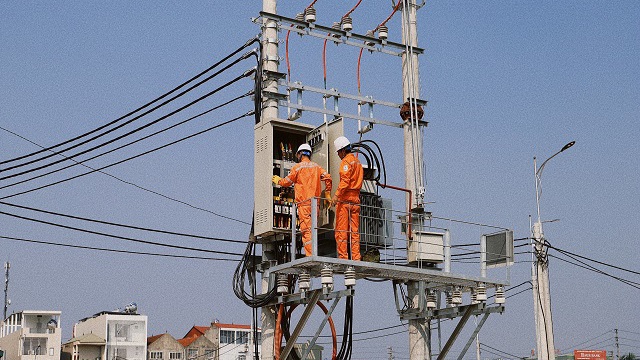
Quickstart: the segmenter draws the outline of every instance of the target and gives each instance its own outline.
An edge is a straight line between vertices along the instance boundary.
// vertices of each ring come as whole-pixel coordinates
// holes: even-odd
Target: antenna
[[[11,303],[10,299],[8,299],[8,291],[9,275],[10,263],[7,261],[4,266],[5,270],[5,274],[4,301],[4,309],[2,321],[3,320],[7,318],[7,309],[8,307]]]

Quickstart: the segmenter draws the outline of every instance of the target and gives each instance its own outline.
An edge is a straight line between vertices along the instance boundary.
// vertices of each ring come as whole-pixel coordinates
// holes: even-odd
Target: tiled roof
[[[206,326],[194,326],[193,328],[199,331],[203,334],[210,328]]]
[[[151,344],[157,340],[165,334],[161,334],[159,335],[155,335],[147,338],[147,345]]]
[[[249,325],[231,324],[217,323],[213,323],[213,325],[219,328],[228,328],[241,329],[245,329],[250,330],[251,328],[251,326]]]
[[[189,346],[189,345],[195,341],[198,337],[187,337],[189,338],[178,339],[177,341],[185,347]]]

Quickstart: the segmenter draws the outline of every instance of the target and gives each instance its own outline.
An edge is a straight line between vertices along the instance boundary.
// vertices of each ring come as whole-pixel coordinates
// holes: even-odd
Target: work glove
[[[330,204],[330,206],[333,207],[336,205],[337,201],[337,197],[335,196],[331,199]]]
[[[272,181],[275,185],[279,185],[280,180],[282,179],[281,177],[277,175],[273,175],[272,180]]]
[[[330,191],[326,190],[325,189],[323,197],[324,203],[324,208],[329,208],[331,204],[331,195]]]

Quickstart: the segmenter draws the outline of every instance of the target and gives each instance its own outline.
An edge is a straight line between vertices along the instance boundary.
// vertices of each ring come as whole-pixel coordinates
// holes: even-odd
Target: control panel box
[[[409,263],[440,263],[444,262],[444,246],[443,241],[444,237],[443,233],[423,231],[415,231],[413,234],[413,239],[409,241],[407,252],[407,258]]]
[[[269,121],[257,124],[254,129],[255,138],[254,171],[254,235],[258,238],[266,238],[279,233],[284,234],[290,234],[293,226],[291,212],[294,199],[293,188],[283,188],[273,184],[271,180],[274,174],[284,178],[296,161],[295,154],[298,147],[307,141],[307,135],[313,130],[314,126],[287,120],[273,119]]]

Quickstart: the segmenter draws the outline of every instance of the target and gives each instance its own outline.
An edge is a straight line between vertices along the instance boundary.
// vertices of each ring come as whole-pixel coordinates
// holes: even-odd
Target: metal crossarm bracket
[[[402,55],[407,49],[406,45],[386,40],[380,40],[378,38],[345,31],[317,24],[312,24],[272,13],[261,11],[260,17],[276,21],[281,24],[289,25],[285,29],[303,35],[307,35],[329,40],[338,43],[343,43],[349,45],[366,49],[372,51],[381,52],[396,56]],[[409,46],[410,51],[416,54],[423,54],[425,49]],[[372,46],[366,44],[374,44]],[[281,25],[280,28],[285,28]],[[396,51],[388,50],[392,49]]]

